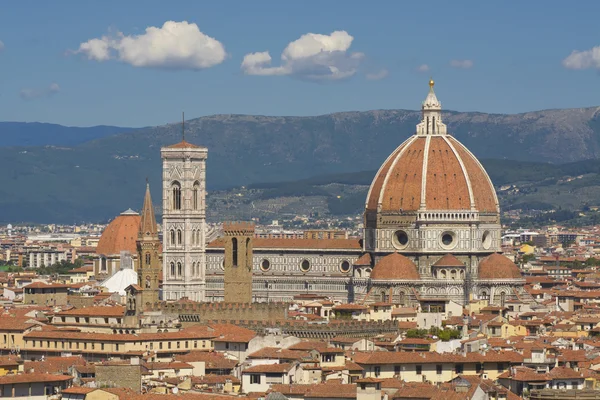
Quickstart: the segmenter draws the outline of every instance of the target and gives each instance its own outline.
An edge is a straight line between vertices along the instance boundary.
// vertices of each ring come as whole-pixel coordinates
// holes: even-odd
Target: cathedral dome
[[[419,280],[420,277],[415,264],[408,258],[398,253],[392,253],[380,259],[376,264],[370,276],[374,280]]]
[[[141,216],[133,210],[127,210],[115,218],[104,230],[96,248],[96,253],[104,255],[113,255],[118,254],[122,251],[128,251],[132,254],[136,254],[137,250],[136,243],[138,236]]]
[[[480,261],[478,270],[479,272],[479,279],[489,280],[504,279],[518,279],[522,278],[521,272],[516,264],[506,257],[497,253],[493,253]]]
[[[483,167],[472,153],[456,139],[448,134],[441,118],[441,105],[433,91],[433,81],[431,81],[429,93],[422,106],[423,116],[421,123],[417,125],[416,133],[398,147],[388,158],[380,168],[371,185],[366,202],[366,210],[387,213],[434,210],[439,211],[477,211],[481,213],[499,213],[498,201],[491,181]]]

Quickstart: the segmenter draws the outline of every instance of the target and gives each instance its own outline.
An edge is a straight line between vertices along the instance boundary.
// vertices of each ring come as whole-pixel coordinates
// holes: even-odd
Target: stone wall
[[[96,367],[96,383],[99,388],[108,387],[128,388],[138,393],[141,391],[141,365],[125,364],[118,365],[102,364],[98,364]]]
[[[396,321],[386,321],[382,322],[374,321],[351,321],[320,323],[312,323],[305,321],[251,321],[229,320],[220,319],[213,321],[206,321],[216,323],[230,323],[241,326],[255,331],[259,335],[267,335],[271,333],[275,330],[284,335],[291,335],[300,338],[325,339],[330,339],[339,336],[343,336],[355,338],[371,337],[378,334],[384,334],[388,333],[399,334],[400,330]]]
[[[159,312],[177,317],[184,327],[201,322],[222,320],[273,321],[287,319],[287,313],[289,306],[287,303],[253,303],[249,304],[245,303],[173,303],[159,302],[154,304],[146,311],[153,312]]]
[[[94,297],[92,296],[69,295],[68,295],[67,300],[68,304],[74,306],[72,307],[79,308],[90,307],[94,305]]]

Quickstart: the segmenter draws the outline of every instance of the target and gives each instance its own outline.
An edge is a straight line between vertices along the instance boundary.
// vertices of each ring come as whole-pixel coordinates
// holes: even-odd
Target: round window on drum
[[[350,263],[346,260],[340,264],[340,270],[342,273],[346,273],[350,272],[351,267]]]
[[[309,271],[311,267],[311,265],[309,261],[305,259],[300,263],[300,267],[301,271],[305,273]]]
[[[266,259],[264,259],[261,261],[260,268],[263,272],[266,272],[270,270],[271,266],[270,261]]]

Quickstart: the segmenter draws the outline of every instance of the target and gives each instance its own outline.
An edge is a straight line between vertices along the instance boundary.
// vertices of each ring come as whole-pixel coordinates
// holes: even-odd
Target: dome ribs
[[[469,191],[467,181],[462,170],[460,163],[451,148],[441,135],[438,137],[431,137],[427,169],[426,206],[428,210],[470,210]]]
[[[411,137],[397,148],[386,160],[378,172],[371,186],[368,194],[367,199],[366,210],[376,210],[378,205],[379,198],[381,190],[389,170],[394,162],[396,158],[400,153],[404,147],[408,146],[410,142],[415,138]]]
[[[499,212],[498,204],[493,186],[487,174],[483,168],[473,155],[459,142],[453,138],[449,138],[457,152],[461,158],[470,178],[473,194],[475,206],[479,212],[491,212],[495,213]]]
[[[382,210],[391,211],[398,211],[401,209],[405,211],[415,211],[419,208],[421,197],[422,166],[423,162],[425,141],[421,138],[418,138],[411,143],[404,153],[400,154],[392,168],[388,173],[389,178],[385,182],[380,201],[382,205]],[[397,173],[398,179],[395,178]]]

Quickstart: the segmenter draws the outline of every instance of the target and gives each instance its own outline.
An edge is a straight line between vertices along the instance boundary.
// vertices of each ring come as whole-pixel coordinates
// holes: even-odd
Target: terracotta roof
[[[81,394],[85,395],[97,389],[95,388],[88,387],[84,387],[72,386],[74,387],[67,388],[62,390],[61,393],[64,394]]]
[[[266,347],[250,354],[246,357],[252,359],[267,359],[290,360],[299,360],[310,356],[310,353],[307,351],[297,350],[283,349],[272,347]]]
[[[52,284],[50,284],[43,282],[38,281],[25,286],[23,288],[31,289],[35,289],[56,288],[67,288],[71,286],[64,284],[50,283]]]
[[[312,387],[305,396],[306,399],[315,398],[329,398],[327,399],[335,398],[354,399],[357,397],[356,388],[356,384],[345,384],[334,382],[326,382],[326,383],[314,385]]]
[[[21,373],[23,374],[12,375],[8,375],[0,376],[0,385],[4,385],[24,383],[36,383],[41,382],[45,383],[58,382],[63,382],[72,380],[74,378],[71,376],[63,375],[59,375],[40,373]]]
[[[453,255],[451,254],[446,254],[434,263],[433,266],[454,267],[464,267],[465,265]]]
[[[248,342],[256,336],[256,332],[252,330],[242,327],[231,324],[210,324],[209,327],[214,333],[213,342],[223,342],[246,343]]]
[[[201,146],[195,145],[188,142],[184,140],[182,140],[181,142],[171,145],[165,147],[169,148],[201,148]]]
[[[492,280],[499,279],[521,279],[522,277],[521,273],[517,265],[506,257],[498,253],[494,253],[480,261],[478,269],[479,273],[479,278]]]
[[[205,384],[210,385],[223,384],[230,380],[234,384],[240,384],[240,379],[232,375],[223,375],[211,374],[207,374],[199,378],[193,375],[192,380],[194,384]]]
[[[355,263],[354,261],[354,265],[361,266],[370,266],[372,262],[372,259],[370,254],[368,253],[364,253]]]
[[[398,253],[393,253],[384,257],[377,262],[371,274],[371,279],[376,280],[416,280],[421,279],[415,265],[410,259]]]
[[[125,307],[121,306],[94,306],[92,307],[76,308],[71,310],[63,311],[56,313],[56,316],[90,316],[113,317],[120,317],[124,316],[125,311]]]
[[[20,358],[15,356],[9,355],[5,356],[0,356],[0,367],[14,367],[19,365]]]
[[[233,369],[237,365],[237,361],[228,359],[222,353],[210,351],[194,351],[187,354],[179,355],[175,356],[175,360],[189,363],[196,362],[205,362],[205,370],[222,369]]]
[[[383,164],[371,184],[366,205],[367,210],[379,210],[379,212],[418,211],[423,200],[428,210],[470,210],[472,197],[476,210],[486,212],[498,212],[497,198],[491,181],[480,163],[460,142],[450,135],[424,137],[415,135],[400,145]],[[425,199],[421,199],[422,186],[425,186]],[[426,151],[428,156],[424,157]]]
[[[12,317],[2,314],[4,315],[0,315],[0,331],[17,331],[22,332],[30,328],[39,324],[34,321],[33,318],[25,317]]]
[[[87,362],[81,357],[76,356],[72,357],[47,357],[42,361],[24,361],[24,370],[28,371],[32,370],[37,373],[48,373],[57,374],[55,373],[69,374],[69,368],[73,366],[83,365]]]
[[[274,238],[253,238],[253,249],[260,249],[262,248],[267,249],[279,248],[284,249],[290,248],[297,249],[332,249],[361,250],[362,246],[359,240],[355,239],[312,239],[300,238],[296,239]],[[224,248],[224,238],[218,238],[208,244],[207,248]]]
[[[157,370],[174,369],[193,369],[192,365],[185,362],[177,361],[171,362],[150,362],[143,364],[147,369],[151,371]]]
[[[258,365],[250,367],[244,369],[243,373],[286,373],[292,368],[292,364],[286,363],[279,364],[268,364]]]
[[[96,248],[96,253],[104,255],[116,255],[123,251],[129,251],[133,256],[137,251],[136,242],[138,238],[139,228],[141,219],[140,215],[134,214],[118,215],[104,230]]]

